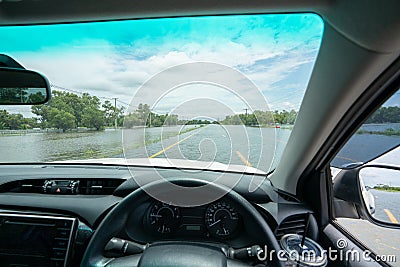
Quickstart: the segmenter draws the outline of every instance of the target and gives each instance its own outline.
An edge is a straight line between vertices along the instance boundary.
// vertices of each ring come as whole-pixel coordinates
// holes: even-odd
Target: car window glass
[[[348,166],[352,164],[362,162],[364,163],[369,161],[400,145],[400,92],[398,91],[367,119],[364,123],[349,140],[336,156],[331,163],[331,166],[339,168]]]

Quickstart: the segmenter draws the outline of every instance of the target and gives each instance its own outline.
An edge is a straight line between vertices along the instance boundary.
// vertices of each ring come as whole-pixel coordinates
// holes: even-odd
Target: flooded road
[[[266,171],[271,167],[272,163],[278,159],[282,153],[284,146],[292,130],[286,129],[264,128],[237,126],[208,125],[203,127],[192,125],[187,126],[175,126],[159,128],[141,128],[118,130],[110,129],[99,132],[36,133],[16,135],[0,136],[0,150],[8,152],[0,154],[0,162],[35,162],[114,157],[140,158],[149,157],[175,158],[192,160],[215,161],[228,164],[250,165]]]
[[[193,160],[216,161],[222,163],[248,165],[267,171],[277,164],[291,132],[291,127],[271,128],[247,127],[239,125],[214,125],[202,126],[197,125],[177,126],[150,128],[119,129],[108,129],[104,131],[94,131],[55,133],[32,133],[17,135],[0,135],[0,158],[0,162],[44,162],[66,160],[117,157],[138,158],[149,157],[177,158]],[[389,136],[373,134],[356,134],[333,161],[334,166],[340,166],[345,163],[361,161],[361,156],[372,155],[384,146],[392,146],[399,141],[399,136]],[[397,128],[400,124],[394,124],[393,128]]]
[[[152,157],[182,159],[208,161],[210,162],[215,161],[227,164],[235,164],[252,166],[265,171],[269,170],[274,162],[281,156],[284,145],[289,137],[291,131],[287,129],[263,128],[236,126],[208,125],[186,133],[169,138],[162,138],[161,142],[153,143],[137,149],[126,149],[125,154],[126,158],[145,157]],[[128,147],[133,141],[134,137],[124,133],[124,147]]]

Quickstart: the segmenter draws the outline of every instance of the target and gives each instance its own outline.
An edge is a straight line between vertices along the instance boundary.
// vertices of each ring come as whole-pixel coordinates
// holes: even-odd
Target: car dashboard
[[[138,176],[144,179],[153,173],[151,168],[138,166],[130,168],[123,166],[48,164],[5,164],[0,166],[0,236],[0,240],[12,240],[6,244],[0,243],[0,259],[11,266],[18,264],[32,264],[33,260],[44,260],[37,263],[41,266],[78,266],[92,234],[112,208],[128,195],[140,186],[135,182]],[[151,197],[129,212],[125,224],[124,230],[117,234],[116,238],[135,242],[139,244],[150,244],[162,241],[174,241],[203,242],[237,248],[241,248],[254,245],[259,235],[252,226],[251,219],[243,215],[240,208],[227,197],[224,197],[203,205],[191,207],[180,207],[162,202]],[[292,196],[276,191],[265,177],[233,173],[228,173],[227,179],[240,178],[233,189],[251,203],[260,213],[274,233],[277,240],[287,233],[304,234],[306,219],[311,212],[306,206]],[[203,171],[185,173],[188,177],[212,181],[220,174],[216,172]],[[318,240],[318,228],[315,218],[311,215],[310,225],[307,231],[307,236],[314,240]],[[180,171],[175,169],[159,169],[166,178],[182,175]],[[253,179],[263,179],[261,185],[253,192],[249,192],[249,182]],[[10,236],[10,224],[14,232],[19,234]],[[119,251],[109,251],[114,257]],[[30,246],[21,246],[24,242]],[[31,243],[26,243],[25,238]]]

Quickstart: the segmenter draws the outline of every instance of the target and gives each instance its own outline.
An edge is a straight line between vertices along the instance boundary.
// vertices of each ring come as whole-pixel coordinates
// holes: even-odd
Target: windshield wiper
[[[273,173],[276,169],[276,168],[272,169],[271,171],[267,172],[265,176],[267,177]]]

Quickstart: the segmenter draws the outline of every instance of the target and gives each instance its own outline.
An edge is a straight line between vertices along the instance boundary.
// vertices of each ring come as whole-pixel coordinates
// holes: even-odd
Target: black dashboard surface
[[[0,164],[0,208],[13,208],[21,210],[28,210],[60,213],[77,217],[91,227],[95,228],[105,214],[124,197],[139,187],[136,179],[151,181],[154,175],[154,168],[144,167],[133,167],[119,166],[71,164]],[[189,178],[194,178],[223,183],[231,179],[238,180],[233,190],[258,207],[273,224],[277,225],[288,216],[310,211],[295,199],[278,193],[266,177],[237,173],[224,173],[222,177],[220,172],[206,171],[184,171],[177,169],[162,169],[157,169],[157,173],[162,175],[166,179],[184,175]],[[63,195],[46,194],[40,193],[13,192],[7,189],[9,184],[18,181],[29,181],[39,179],[45,180],[54,179],[78,179],[82,180],[91,179],[121,179],[121,184],[110,194],[99,194],[89,195],[85,194]],[[256,190],[250,190],[250,182],[260,185]]]
[[[0,205],[7,207],[19,207],[43,210],[49,210],[55,212],[59,211],[78,216],[91,226],[94,226],[99,218],[109,209],[116,204],[125,196],[139,187],[136,178],[144,182],[147,178],[150,182],[154,176],[154,169],[145,167],[134,167],[128,168],[123,166],[86,165],[46,164],[0,164]],[[16,181],[25,181],[43,179],[43,181],[50,179],[121,179],[122,183],[112,194],[102,195],[51,195],[31,193],[15,193],[7,189],[7,185]],[[263,177],[231,173],[224,173],[224,178],[219,180],[237,179],[239,181],[233,189],[252,201],[266,203],[271,201],[265,191],[271,191],[272,188],[268,180]],[[202,171],[200,172],[183,172],[189,178],[199,178],[210,181],[217,179],[222,174],[217,172]],[[182,175],[182,171],[173,169],[160,169],[156,171],[167,179]],[[265,180],[261,187],[254,192],[248,193],[249,183],[252,179]]]
[[[154,180],[155,168],[143,167],[135,167],[129,169],[125,166],[42,164],[0,164],[0,209],[11,213],[45,214],[65,216],[78,219],[79,225],[74,246],[76,255],[70,259],[74,265],[79,263],[91,234],[96,229],[108,212],[126,196],[139,187],[138,178],[141,182]],[[173,207],[150,198],[136,209],[131,211],[126,222],[125,231],[120,233],[117,237],[142,243],[149,243],[161,241],[189,241],[219,243],[235,247],[243,247],[252,245],[258,234],[252,229],[251,218],[242,217],[240,208],[232,204],[224,197],[210,203],[195,207]],[[177,169],[157,169],[157,173],[166,179],[180,177],[201,179],[209,182],[216,181],[222,184],[227,183],[232,179],[238,181],[232,189],[249,201],[258,210],[272,230],[277,238],[288,230],[298,233],[298,229],[304,228],[304,215],[311,211],[295,198],[277,191],[265,177],[246,174],[226,173],[222,176],[220,172],[204,171],[184,171]],[[43,192],[43,184],[49,181],[69,181],[79,181],[81,186],[85,184],[87,189],[90,185],[94,188],[99,188],[100,184],[107,185],[111,183],[116,186],[112,190],[98,191],[100,189],[76,191],[72,194],[57,193],[57,191]],[[315,240],[319,229],[312,215],[312,220],[308,235]],[[250,190],[252,181],[260,186],[255,190]],[[299,228],[294,231],[293,225]],[[32,187],[36,187],[36,191],[32,191]]]

